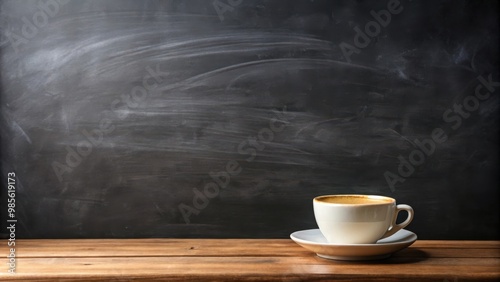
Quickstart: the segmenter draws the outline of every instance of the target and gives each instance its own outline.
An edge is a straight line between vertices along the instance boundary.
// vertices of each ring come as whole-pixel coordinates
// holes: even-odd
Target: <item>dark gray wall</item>
[[[63,0],[1,1],[1,90],[2,231],[6,221],[5,193],[7,172],[17,173],[17,238],[114,237],[286,237],[293,231],[316,227],[312,211],[312,197],[323,194],[355,193],[388,195],[413,206],[417,216],[408,228],[424,239],[499,239],[498,177],[498,92],[499,82],[498,1],[388,1],[240,1],[236,0],[196,1],[73,1]],[[382,25],[376,22],[373,13],[381,15]],[[367,27],[372,36],[358,34]]]

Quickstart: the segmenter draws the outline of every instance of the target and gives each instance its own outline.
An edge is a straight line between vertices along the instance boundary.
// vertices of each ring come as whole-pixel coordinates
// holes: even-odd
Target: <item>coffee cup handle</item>
[[[414,212],[411,206],[405,204],[401,204],[396,206],[396,211],[395,211],[391,226],[381,239],[388,237],[394,234],[408,225],[412,220],[414,216]],[[400,211],[405,211],[408,213],[408,217],[402,223],[396,224],[396,222],[398,215]]]

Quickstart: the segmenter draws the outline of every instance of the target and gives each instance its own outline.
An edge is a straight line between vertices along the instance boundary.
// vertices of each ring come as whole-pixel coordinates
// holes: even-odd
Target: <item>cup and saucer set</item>
[[[383,196],[365,195],[326,195],[313,198],[314,213],[319,229],[313,229],[298,231],[291,234],[290,238],[301,246],[315,253],[320,257],[327,259],[356,261],[357,260],[374,260],[386,258],[414,243],[417,239],[417,234],[404,229],[413,219],[414,213],[410,206],[402,204],[396,205],[395,199]],[[396,223],[397,216],[400,211],[407,211],[407,217],[402,223]]]

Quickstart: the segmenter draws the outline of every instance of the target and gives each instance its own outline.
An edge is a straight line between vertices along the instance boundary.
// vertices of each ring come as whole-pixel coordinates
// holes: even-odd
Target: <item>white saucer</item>
[[[320,257],[328,259],[341,260],[371,260],[387,258],[393,253],[409,246],[417,240],[417,235],[410,231],[403,229],[397,232],[391,236],[380,240],[373,244],[336,244],[328,243],[324,236],[322,234],[319,229],[311,229],[294,232],[289,237],[298,244],[307,249],[315,253]]]

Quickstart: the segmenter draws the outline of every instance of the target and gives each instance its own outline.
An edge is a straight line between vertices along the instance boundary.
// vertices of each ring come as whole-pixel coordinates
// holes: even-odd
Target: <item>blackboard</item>
[[[315,227],[311,198],[325,194],[374,194],[390,196],[415,208],[416,217],[408,228],[422,239],[499,239],[498,176],[498,109],[499,67],[498,1],[311,1],[231,0],[199,1],[63,0],[31,1],[0,1],[1,28],[0,69],[2,216],[2,235],[7,238],[8,173],[15,173],[16,233],[17,238],[109,238],[146,237],[287,238],[291,232]]]

